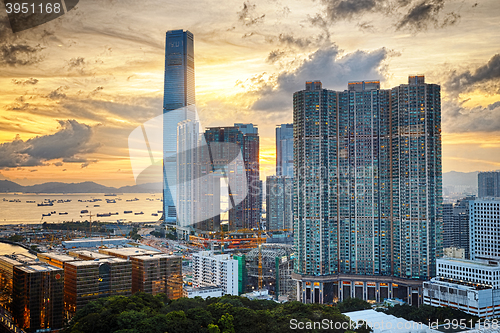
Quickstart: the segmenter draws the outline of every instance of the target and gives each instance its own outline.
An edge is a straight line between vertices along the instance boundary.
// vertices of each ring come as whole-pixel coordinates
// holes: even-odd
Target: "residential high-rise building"
[[[470,259],[469,246],[469,201],[473,200],[476,198],[472,196],[459,200],[455,203],[447,203],[443,204],[443,248],[451,248],[464,249],[464,254],[466,259]]]
[[[276,127],[276,176],[282,176],[293,177],[293,124],[281,124]]]
[[[298,299],[304,302],[329,303],[336,299],[354,297],[378,301],[396,296],[414,305],[421,304],[422,281],[436,275],[436,258],[442,254],[441,113],[440,86],[425,83],[423,76],[410,76],[408,83],[388,90],[380,89],[379,81],[349,82],[347,90],[340,92],[323,89],[320,81],[306,82],[306,89],[295,93],[293,97],[294,112],[294,230],[296,257],[294,277],[297,281]]]
[[[163,199],[163,212],[165,221],[176,221],[176,211],[175,204],[177,199],[176,195],[177,171],[177,124],[187,119],[194,119],[194,112],[192,108],[195,103],[194,47],[193,35],[190,31],[176,30],[166,32],[165,61],[164,94],[163,103],[163,176],[164,180]]]
[[[228,225],[231,230],[236,230],[244,228],[254,228],[259,225],[261,210],[261,188],[259,162],[259,142],[258,129],[252,124],[236,124],[232,127],[216,127],[208,128],[205,132],[205,140],[210,149],[212,156],[212,161],[204,167],[207,168],[207,172],[228,165],[240,151],[244,159],[231,166],[235,170],[229,171],[233,186],[227,188],[228,194],[228,201],[227,206],[230,207],[228,217]],[[207,184],[205,188],[208,192],[201,200],[215,200],[212,205],[205,203],[203,207],[209,207],[213,206],[214,211],[220,209],[220,190],[221,186],[215,180],[214,184]],[[234,200],[233,193],[242,192],[241,187],[247,187],[248,193],[244,199],[239,203],[231,204]],[[213,228],[210,230],[218,230],[217,222],[220,224],[220,217],[216,216],[207,226]],[[234,150],[234,152],[227,151],[219,151],[226,149]],[[221,143],[231,143],[231,145],[221,145]],[[210,193],[212,187],[215,193]]]
[[[485,197],[500,197],[500,171],[493,172],[480,172],[478,175],[478,198]]]
[[[293,231],[293,178],[285,176],[268,176],[266,179],[266,225],[268,230],[282,230],[286,229],[291,232]]]
[[[470,255],[471,259],[491,259],[500,261],[500,198],[478,198],[469,202],[470,236]]]
[[[238,295],[238,261],[231,258],[231,256],[227,254],[222,254],[216,255],[210,251],[203,251],[193,254],[193,282],[199,286],[204,287],[213,286],[222,287],[223,294]]]

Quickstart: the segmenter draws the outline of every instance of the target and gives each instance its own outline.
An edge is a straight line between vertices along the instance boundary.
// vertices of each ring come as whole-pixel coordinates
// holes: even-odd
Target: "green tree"
[[[233,321],[234,320],[233,316],[227,313],[221,317],[219,321],[219,324],[222,328],[222,332],[220,333],[235,333],[235,331]]]

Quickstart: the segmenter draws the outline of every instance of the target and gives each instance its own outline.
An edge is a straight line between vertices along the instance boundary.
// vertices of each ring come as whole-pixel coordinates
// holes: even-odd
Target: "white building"
[[[208,286],[210,287],[202,287],[196,288],[184,287],[183,290],[183,297],[191,298],[198,297],[198,296],[203,298],[204,300],[208,297],[221,297],[223,294],[222,288],[218,287]]]
[[[131,241],[126,238],[81,238],[77,239],[68,241],[62,241],[62,245],[65,249],[82,248],[80,247],[88,248],[92,247],[109,246],[115,246],[124,245]]]
[[[485,258],[490,259],[492,258],[500,260],[500,198],[478,198],[469,202],[470,234],[470,251],[471,259],[481,259]]]
[[[437,259],[437,277],[429,281],[424,283],[424,304],[435,306],[451,307],[483,318],[496,318],[500,317],[500,262],[489,260],[470,260],[446,258],[444,259]]]
[[[227,254],[222,254],[216,255],[210,251],[203,251],[193,254],[193,283],[203,287],[210,286],[216,286],[221,287],[224,294],[238,295],[238,261],[231,258],[231,256]]]

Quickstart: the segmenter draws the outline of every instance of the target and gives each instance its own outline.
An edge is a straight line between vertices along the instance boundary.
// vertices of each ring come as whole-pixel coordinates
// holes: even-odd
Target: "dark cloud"
[[[270,52],[266,60],[268,62],[273,63],[277,61],[286,55],[287,51],[277,49]]]
[[[29,167],[47,165],[47,161],[58,159],[73,158],[80,155],[94,152],[100,145],[97,143],[93,142],[93,128],[88,125],[80,123],[75,120],[67,120],[65,121],[59,121],[60,128],[56,133],[49,135],[35,137],[24,141],[18,136],[12,141],[0,144],[0,168]]]
[[[448,13],[443,17],[441,14],[447,0],[321,0],[325,7],[325,15],[320,13],[308,19],[312,25],[323,27],[327,24],[331,24],[341,20],[347,20],[360,19],[365,15],[371,13],[378,13],[386,16],[388,19],[393,20],[396,30],[409,30],[415,32],[426,30],[431,26],[437,28],[441,28],[455,24],[460,20],[460,13],[452,12]],[[363,30],[372,30],[373,26],[360,23],[357,25]]]
[[[429,24],[438,25],[438,16],[439,12],[444,8],[445,0],[423,0],[412,7],[408,12],[397,24],[397,30],[407,28],[411,30],[418,31],[426,30]]]
[[[22,80],[12,79],[12,83],[16,85],[34,85],[38,83],[39,81],[40,80],[33,78],[29,78],[31,79]]]
[[[57,100],[63,99],[67,97],[65,93],[63,91],[69,88],[66,86],[61,86],[54,90],[47,95],[46,97],[50,99]]]
[[[327,17],[332,21],[336,21],[340,19],[351,19],[356,16],[369,12],[379,10],[380,6],[386,1],[368,0],[325,0],[322,2],[326,5],[326,9]]]
[[[25,44],[5,44],[0,46],[0,65],[5,65],[13,67],[19,66],[23,66],[35,64],[41,61],[43,59],[37,54],[43,49],[40,45],[34,46],[35,47]]]
[[[256,6],[255,4],[251,4],[250,1],[247,1],[243,3],[243,7],[241,11],[237,12],[238,17],[238,21],[239,21],[246,26],[250,26],[264,22],[265,14],[260,15],[256,13]]]
[[[258,100],[250,107],[255,110],[278,111],[290,110],[292,107],[292,101],[291,96],[296,91],[304,89],[304,85],[306,81],[315,80],[321,80],[324,88],[338,90],[345,90],[348,82],[353,80],[382,79],[382,63],[385,58],[389,56],[389,51],[384,48],[370,52],[358,51],[339,57],[339,49],[335,46],[320,49],[315,52],[298,67],[295,70],[281,73],[275,78],[268,81],[264,80],[262,75],[254,78],[249,83],[255,87],[251,94],[258,96]]]
[[[480,66],[473,70],[467,70],[460,72],[453,72],[445,84],[446,91],[456,94],[473,90],[477,88],[491,92],[500,93],[499,89],[500,83],[500,54],[495,54],[488,62],[487,64]]]
[[[461,104],[454,101],[445,101],[442,106],[443,114],[442,118],[443,122],[442,127],[444,131],[452,133],[455,132],[495,132],[500,131],[500,101],[496,102],[485,107],[477,106],[479,107],[469,108],[465,107]]]

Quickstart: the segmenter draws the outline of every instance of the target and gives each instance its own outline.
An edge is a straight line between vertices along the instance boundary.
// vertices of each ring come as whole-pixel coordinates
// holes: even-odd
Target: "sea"
[[[82,193],[40,194],[8,193],[0,193],[0,225],[17,224],[38,224],[46,222],[85,221],[92,219],[92,221],[109,222],[157,222],[162,215],[162,193],[131,193],[110,195],[102,193]],[[39,204],[52,202],[52,206],[39,206]],[[98,216],[96,215],[112,213],[112,216]],[[125,211],[132,211],[126,214]]]
[[[28,250],[24,249],[23,247],[9,244],[5,243],[0,243],[0,255],[16,253],[21,254],[29,254]]]

